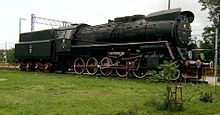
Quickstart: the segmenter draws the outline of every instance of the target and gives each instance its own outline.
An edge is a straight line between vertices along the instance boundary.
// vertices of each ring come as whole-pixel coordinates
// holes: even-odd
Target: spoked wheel
[[[127,73],[128,75],[127,61],[125,60],[121,61],[120,62],[118,65],[118,69],[116,70],[116,74],[120,77],[122,77],[120,78],[126,77]]]
[[[150,70],[148,70],[145,68],[138,67],[138,69],[133,71],[133,75],[138,78],[144,78],[146,75],[147,77],[147,75],[149,71]]]
[[[106,57],[102,59],[100,63],[100,71],[102,75],[107,76],[111,74],[113,70],[110,68],[112,65],[113,64],[111,59],[107,57]]]
[[[44,66],[45,64],[44,68],[44,72],[51,72],[52,70],[52,64],[50,63],[45,63]]]
[[[31,71],[32,69],[32,63],[28,62],[27,64],[26,62],[25,70],[27,71]]]
[[[96,58],[92,57],[88,59],[86,64],[86,68],[87,72],[91,75],[95,75],[97,73],[98,69],[98,62]]]
[[[41,65],[41,63],[40,62],[36,62],[35,65],[35,67],[34,67],[36,71],[40,71]]]
[[[85,63],[83,59],[81,58],[77,58],[74,63],[74,70],[76,74],[82,74],[84,72],[85,68]]]
[[[17,68],[18,70],[23,71],[24,70],[23,67],[24,65],[21,61],[19,64],[18,62]]]

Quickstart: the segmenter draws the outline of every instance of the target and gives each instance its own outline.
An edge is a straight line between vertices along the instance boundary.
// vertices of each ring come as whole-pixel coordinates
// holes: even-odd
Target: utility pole
[[[19,20],[19,36],[21,32],[21,21],[24,20],[25,21],[27,19],[23,18],[20,17]]]
[[[1,62],[5,63],[4,62],[4,49],[1,50],[2,52],[1,56],[2,58]]]
[[[35,14],[31,14],[31,32],[34,31],[34,26],[35,18]]]
[[[3,56],[4,59],[4,62],[6,65],[7,61],[7,42],[5,42],[5,50],[3,54],[4,54],[4,58]]]
[[[168,0],[168,10],[170,10],[170,0]]]
[[[215,69],[214,73],[215,85],[215,92],[216,92],[217,78],[217,70],[218,56],[218,32],[219,30],[218,29],[220,25],[219,26],[220,22],[220,14],[218,17],[218,23],[216,28],[216,32],[215,43],[215,65],[214,69]]]

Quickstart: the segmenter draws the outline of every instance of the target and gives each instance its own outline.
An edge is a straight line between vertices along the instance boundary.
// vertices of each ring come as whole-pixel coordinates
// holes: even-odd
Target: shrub
[[[151,80],[155,80],[164,81],[176,80],[178,73],[179,75],[178,71],[179,73],[177,62],[172,62],[164,61],[162,65],[161,63],[159,67],[160,70],[158,74],[156,71],[150,71],[148,75],[150,77],[147,77]]]
[[[201,102],[213,102],[214,98],[213,100],[213,96],[211,92],[202,92],[199,99],[200,99]]]

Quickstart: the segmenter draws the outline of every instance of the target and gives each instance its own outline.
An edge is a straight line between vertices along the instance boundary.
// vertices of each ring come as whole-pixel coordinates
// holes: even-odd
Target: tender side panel
[[[17,59],[51,59],[53,55],[52,56],[53,48],[53,41],[49,40],[45,40],[43,41],[23,43],[22,42],[15,45],[15,55]]]

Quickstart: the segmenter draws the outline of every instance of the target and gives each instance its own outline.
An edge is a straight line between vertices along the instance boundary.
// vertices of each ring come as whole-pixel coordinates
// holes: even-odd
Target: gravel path
[[[217,84],[216,85],[220,85],[220,82],[217,82],[215,81],[215,77],[211,76],[213,77],[206,77],[206,79],[208,82],[208,84],[215,85],[215,82]],[[217,77],[216,78],[217,80]]]

